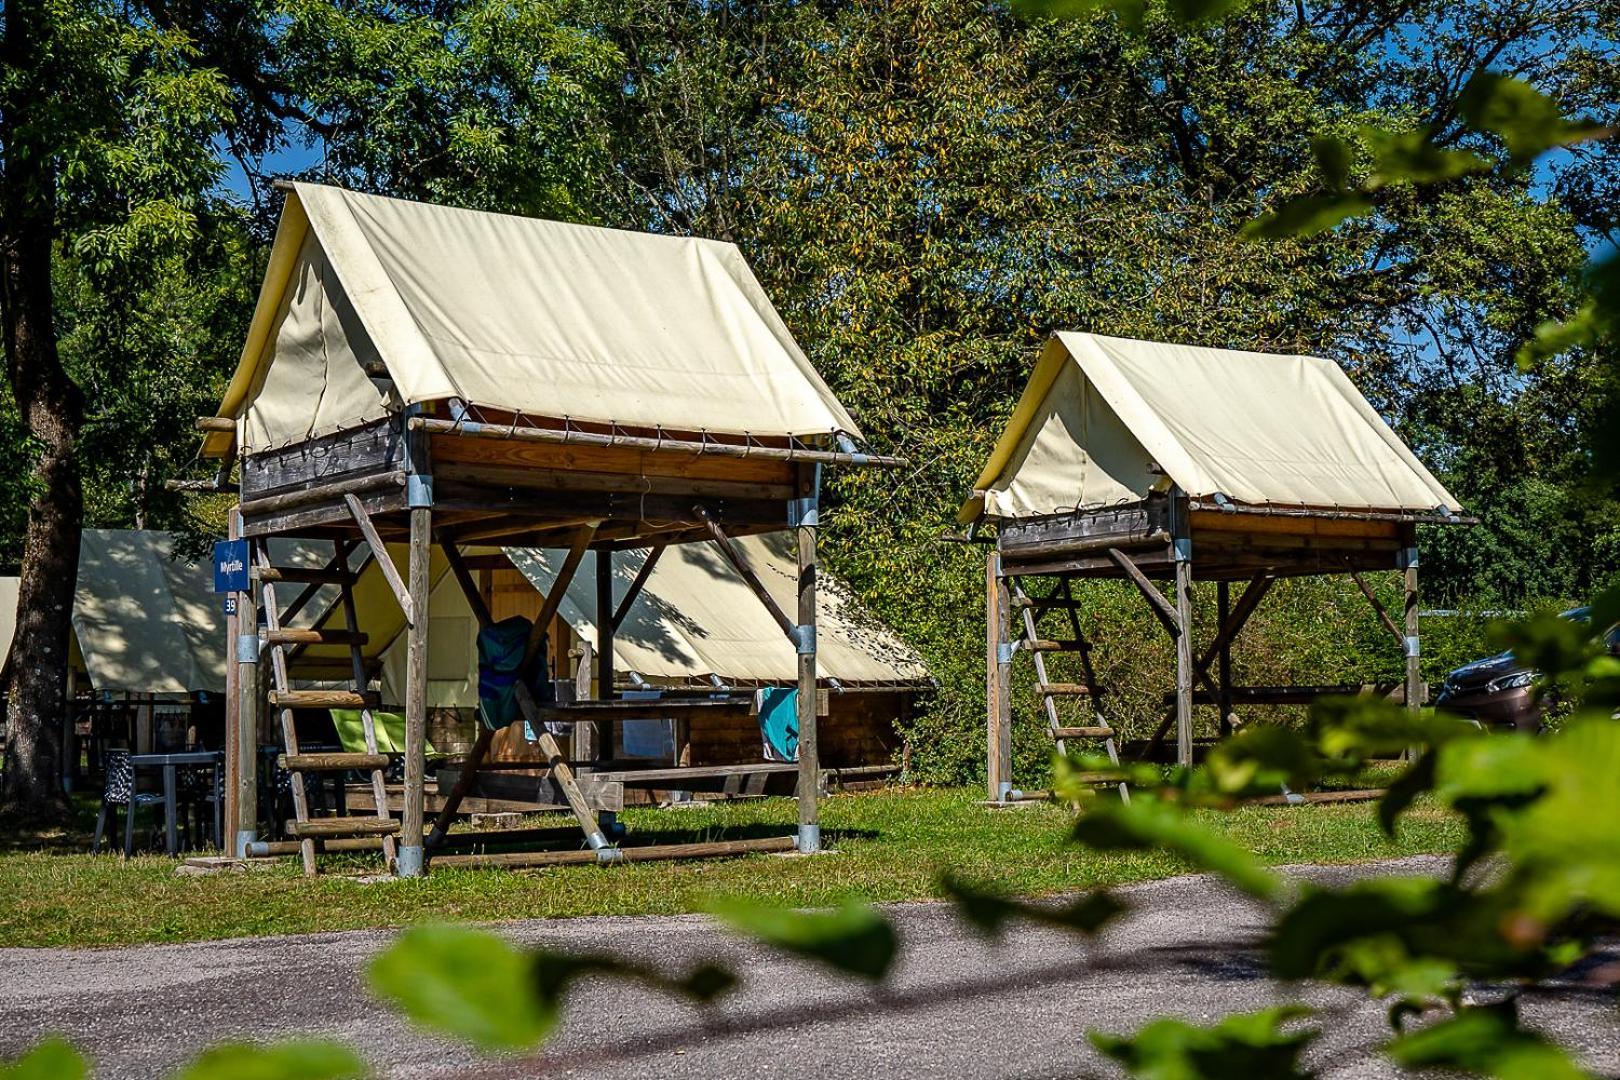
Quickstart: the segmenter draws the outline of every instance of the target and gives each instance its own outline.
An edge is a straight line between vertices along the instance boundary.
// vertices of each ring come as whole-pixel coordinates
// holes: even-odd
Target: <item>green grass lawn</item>
[[[1176,858],[1158,853],[1097,853],[1064,843],[1071,812],[1046,804],[1000,809],[984,807],[978,790],[907,790],[833,796],[823,803],[823,828],[836,853],[814,858],[757,855],[736,859],[549,868],[529,871],[441,869],[420,880],[364,883],[340,875],[376,872],[380,857],[323,856],[324,876],[307,880],[292,857],[270,867],[200,876],[179,876],[173,859],[145,856],[126,862],[115,856],[40,851],[0,854],[0,946],[102,946],[393,926],[426,919],[493,921],[538,917],[696,912],[717,896],[740,893],[761,902],[799,906],[827,904],[855,896],[878,902],[931,898],[942,870],[1026,896],[1166,877],[1189,869]],[[1406,815],[1395,842],[1378,831],[1373,803],[1292,807],[1253,807],[1202,816],[1268,863],[1341,863],[1448,850],[1456,845],[1462,830],[1452,815],[1423,806]],[[665,833],[671,841],[747,835],[766,825],[785,833],[796,819],[791,799],[770,799],[690,809],[626,811],[622,819],[637,836]]]

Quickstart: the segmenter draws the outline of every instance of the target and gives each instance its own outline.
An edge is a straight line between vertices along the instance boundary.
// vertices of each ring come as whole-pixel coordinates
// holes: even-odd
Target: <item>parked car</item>
[[[1466,664],[1447,675],[1435,699],[1435,707],[1469,718],[1487,729],[1513,729],[1534,734],[1541,729],[1546,703],[1536,694],[1534,685],[1538,672],[1520,663],[1512,652],[1508,651]],[[1589,620],[1589,608],[1579,607],[1562,613],[1561,617],[1581,622]],[[1610,651],[1620,653],[1620,627],[1610,629],[1607,640]]]

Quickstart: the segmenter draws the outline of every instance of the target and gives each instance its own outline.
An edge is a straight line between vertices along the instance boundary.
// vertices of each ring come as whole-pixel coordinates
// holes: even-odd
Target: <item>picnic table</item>
[[[209,768],[213,807],[213,841],[216,848],[221,846],[223,829],[219,782],[224,754],[216,751],[185,751],[180,752],[134,754],[130,756],[131,766],[138,772],[142,769],[161,769],[164,799],[165,825],[165,845],[167,853],[172,856],[178,853],[177,805],[178,771],[182,768]]]

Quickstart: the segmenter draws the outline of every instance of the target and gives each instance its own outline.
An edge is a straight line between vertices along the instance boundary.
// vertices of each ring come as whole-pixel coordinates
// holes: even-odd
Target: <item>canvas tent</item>
[[[570,553],[552,590],[558,604],[587,552],[595,553],[599,589],[610,587],[617,554],[704,541],[728,553],[741,537],[794,529],[799,587],[791,615],[761,586],[750,590],[793,644],[803,752],[797,772],[801,851],[818,850],[816,725],[815,534],[822,468],[833,466],[893,467],[905,462],[860,450],[856,425],[798,348],[735,246],[699,239],[639,234],[401,201],[302,183],[277,183],[287,198],[247,341],[218,415],[199,419],[206,457],[238,460],[240,532],[269,580],[285,580],[262,550],[268,537],[297,537],[381,548],[404,541],[403,561],[378,563],[401,612],[425,613],[446,565],[478,622],[489,618],[461,559],[483,547],[561,548]],[[431,617],[406,619],[405,764],[401,820],[384,819],[381,771],[373,768],[379,818],[294,822],[307,872],[316,872],[316,837],[378,836],[402,874],[419,874],[478,772],[490,740],[480,735],[428,839],[423,834]],[[272,661],[295,650],[312,659],[393,639],[397,626],[356,626],[307,638],[278,625],[276,605],[260,588],[244,596],[249,624],[263,616]],[[615,811],[608,787],[587,791],[542,729],[541,750],[589,845],[607,861],[641,856],[615,848],[595,813]],[[378,699],[362,659],[360,677],[346,691],[299,692],[280,675],[263,702],[285,715],[294,706],[366,709]],[[236,707],[240,780],[254,764],[244,733],[261,703],[246,693]],[[253,789],[243,781],[232,804],[239,850],[251,841]],[[287,754],[297,772],[332,768],[332,760],[299,755],[291,725],[283,719]],[[624,704],[612,698],[591,703],[600,719]],[[538,632],[521,652],[524,666],[536,663]],[[771,837],[748,842],[763,850],[795,838]],[[616,651],[603,645],[599,662],[610,669]],[[536,624],[556,616],[549,595]],[[611,672],[598,671],[597,686],[613,687]]]
[[[1187,496],[1262,506],[1455,513],[1461,505],[1411,453],[1334,362],[1312,357],[1247,352],[1062,332],[1051,336],[1004,433],[998,441],[963,511],[963,518],[1021,518],[1137,501],[1174,486]]]
[[[1193,705],[1214,704],[1220,731],[1232,730],[1236,704],[1302,704],[1334,692],[1380,693],[1417,708],[1423,700],[1417,614],[1417,526],[1463,522],[1460,505],[1377,413],[1340,368],[1329,360],[1061,332],[1048,339],[1024,392],[959,516],[980,536],[995,531],[986,569],[989,779],[992,798],[1011,791],[1011,671],[1016,653],[1031,653],[1048,731],[1062,753],[1070,740],[1099,740],[1113,757],[1122,718],[1107,715],[1085,631],[1084,602],[1073,593],[1077,581],[1108,577],[1132,582],[1176,644],[1176,674],[1165,717],[1146,744],[1148,754],[1174,725],[1179,763],[1194,761]],[[1230,659],[1233,641],[1276,579],[1321,574],[1351,575],[1403,652],[1407,678],[1398,685],[1234,687]],[[1194,578],[1216,584],[1217,627],[1209,643],[1194,646]],[[1363,572],[1403,571],[1403,625],[1383,609]],[[1234,605],[1228,590],[1233,581],[1245,586]],[[1159,592],[1159,580],[1173,583],[1172,597]],[[1065,618],[1062,629],[1041,620]]]
[[[292,185],[241,361],[221,406],[221,416],[238,417],[238,445],[248,452],[292,443],[382,418],[404,406],[448,399],[521,414],[652,429],[801,436],[859,431],[800,350],[734,244],[710,240],[645,234],[415,203],[300,182]],[[231,433],[211,432],[204,454],[223,457],[231,448]],[[386,366],[390,385],[378,386],[366,373],[373,362]]]

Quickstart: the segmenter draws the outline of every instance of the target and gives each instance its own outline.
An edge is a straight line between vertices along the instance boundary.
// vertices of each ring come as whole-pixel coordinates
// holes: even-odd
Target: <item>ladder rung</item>
[[[289,835],[300,838],[387,835],[398,833],[401,823],[395,818],[369,817],[351,817],[339,816],[314,819],[306,822],[290,821],[286,822],[286,830]]]
[[[262,582],[270,582],[336,584],[353,584],[353,575],[346,570],[339,568],[311,567],[270,567],[254,566],[251,571],[253,577]]]
[[[265,632],[265,642],[270,645],[283,644],[367,645],[369,641],[368,634],[361,632],[335,629],[295,628],[286,628]]]
[[[278,759],[278,765],[284,770],[292,772],[336,771],[386,769],[390,763],[389,755],[357,752],[321,752],[290,755],[283,754]]]
[[[1015,608],[1058,609],[1083,610],[1083,606],[1080,601],[1066,598],[1056,597],[1045,598],[1039,597],[1013,597],[1011,605]]]
[[[1123,778],[1119,773],[1101,772],[1076,772],[1070,777],[1074,782],[1092,784],[1104,784],[1111,785],[1121,783]]]
[[[1090,690],[1086,685],[1071,683],[1048,683],[1046,684],[1037,684],[1037,691],[1044,696],[1082,697],[1090,696]]]
[[[1077,727],[1058,727],[1051,729],[1054,739],[1089,738],[1104,739],[1113,737],[1115,733],[1111,728],[1104,726],[1079,726]]]
[[[1082,643],[1075,639],[1042,639],[1026,640],[1021,643],[1026,650],[1036,652],[1078,652],[1083,651]]]
[[[271,705],[279,707],[330,708],[357,708],[374,707],[380,705],[380,694],[376,692],[359,693],[351,691],[309,690],[291,690],[287,691],[271,691],[268,696]]]

